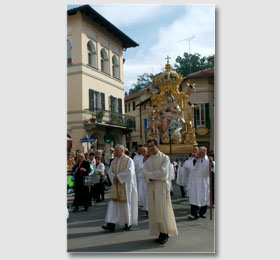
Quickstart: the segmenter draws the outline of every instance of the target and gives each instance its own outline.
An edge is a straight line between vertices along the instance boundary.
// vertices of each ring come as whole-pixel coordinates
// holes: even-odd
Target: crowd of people
[[[74,180],[74,191],[73,212],[78,211],[81,205],[86,212],[93,202],[98,203],[104,200],[104,194],[106,187],[110,187],[109,192],[107,211],[102,229],[113,232],[116,225],[123,225],[126,231],[131,230],[131,227],[138,224],[138,207],[142,207],[145,211],[149,219],[150,236],[159,236],[155,241],[160,244],[164,244],[168,241],[169,237],[178,234],[171,198],[172,194],[172,183],[176,178],[176,182],[180,187],[182,198],[187,194],[191,208],[191,214],[188,216],[189,220],[195,220],[199,218],[206,218],[206,213],[210,203],[209,166],[213,175],[215,170],[213,158],[213,155],[208,157],[206,147],[194,147],[193,152],[184,162],[171,162],[169,157],[160,151],[160,147],[157,139],[149,139],[146,145],[138,145],[136,151],[131,153],[122,145],[118,144],[106,153],[98,149],[95,153],[91,150],[84,154],[78,150],[76,153],[69,153],[67,159],[67,166],[68,172]]]

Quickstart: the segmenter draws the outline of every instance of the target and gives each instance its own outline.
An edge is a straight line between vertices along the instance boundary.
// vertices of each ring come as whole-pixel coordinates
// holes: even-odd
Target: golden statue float
[[[147,130],[147,138],[157,138],[161,143],[160,147],[161,151],[167,154],[170,154],[170,140],[171,138],[172,150],[172,154],[184,154],[191,153],[193,149],[193,146],[197,145],[195,134],[195,130],[192,123],[193,119],[194,105],[187,101],[190,94],[194,91],[194,87],[188,83],[186,92],[179,92],[179,86],[183,79],[182,75],[176,73],[172,71],[172,67],[169,63],[170,56],[167,56],[167,63],[165,66],[165,72],[162,73],[155,77],[154,81],[159,88],[159,94],[154,94],[151,88],[147,90],[153,93],[152,98],[152,103],[151,110],[149,114],[149,127]]]

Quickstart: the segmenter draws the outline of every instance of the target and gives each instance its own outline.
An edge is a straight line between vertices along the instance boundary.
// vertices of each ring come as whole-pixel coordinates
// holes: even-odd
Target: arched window
[[[117,56],[115,55],[113,55],[112,58],[112,67],[113,77],[118,78],[119,80],[120,76],[120,71],[119,60]]]
[[[70,63],[72,62],[72,45],[71,40],[67,39],[67,62]]]
[[[89,40],[87,44],[88,56],[88,64],[96,68],[97,68],[97,59],[96,50],[95,46],[91,40]]]
[[[108,51],[104,48],[102,48],[101,51],[101,71],[106,73],[109,74],[110,74],[109,71],[109,64]]]

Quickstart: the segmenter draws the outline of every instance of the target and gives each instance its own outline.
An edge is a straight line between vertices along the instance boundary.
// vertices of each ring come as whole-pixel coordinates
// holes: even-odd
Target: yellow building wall
[[[214,148],[215,130],[215,123],[214,102],[214,85],[209,83],[208,82],[208,78],[197,79],[193,78],[195,79],[189,79],[185,82],[184,82],[182,91],[185,91],[187,82],[191,84],[195,84],[196,91],[190,95],[189,101],[193,103],[209,103],[210,109],[210,125],[211,123],[210,132],[210,136],[197,136],[197,141],[208,142],[209,142],[209,150],[211,150]]]
[[[113,75],[112,68],[112,56],[114,52],[119,58],[120,72],[120,81],[123,81],[123,61],[122,44],[118,39],[114,37],[101,27],[100,26],[99,24],[92,21],[87,17],[83,16],[82,29],[81,34],[82,32],[82,45],[86,47],[82,49],[82,62],[86,64],[88,63],[87,42],[89,37],[91,38],[87,33],[87,28],[88,28],[95,32],[97,37],[93,40],[95,40],[97,44],[97,53],[98,69],[101,70],[101,65],[100,52],[102,47],[105,47],[109,52],[109,68],[111,77]],[[119,48],[119,52],[112,50],[113,46],[115,46]],[[101,42],[102,37],[106,42],[107,40],[107,44],[105,43],[101,43]]]
[[[97,91],[102,92],[105,94],[105,110],[110,110],[109,103],[109,99],[111,95],[117,98],[121,98],[123,100],[122,105],[122,110],[124,115],[124,91],[108,84],[100,80],[97,80],[89,76],[85,75],[82,76],[83,80],[83,109],[88,109],[89,107],[89,89],[93,89]]]
[[[124,104],[123,62],[123,55],[122,44],[120,40],[111,35],[103,27],[77,12],[78,13],[72,16],[67,16],[67,26],[71,28],[71,32],[67,33],[67,37],[71,37],[72,45],[72,63],[68,65],[67,70],[68,75],[67,80],[67,109],[68,113],[67,118],[67,130],[72,138],[73,144],[72,150],[78,150],[86,151],[86,144],[80,143],[80,139],[87,136],[88,132],[85,130],[84,121],[88,115],[83,114],[81,111],[89,108],[89,89],[105,93],[105,110],[110,110],[109,104],[109,99],[110,95],[123,100],[123,107],[122,108],[123,114],[125,113]],[[89,38],[96,41],[97,45],[97,53],[98,69],[95,69],[87,65],[88,63],[87,43]],[[106,47],[109,51],[109,61],[110,75],[101,72],[101,67],[100,54],[101,46]],[[116,54],[119,58],[120,80],[112,77],[112,54]],[[96,38],[94,40],[88,33],[88,29],[92,30],[96,34]],[[120,136],[121,143],[125,145],[125,134],[119,134]],[[105,44],[100,42],[103,38],[105,40]],[[122,132],[121,130],[117,131],[117,129],[112,132]],[[99,129],[98,131],[106,131],[103,129]]]

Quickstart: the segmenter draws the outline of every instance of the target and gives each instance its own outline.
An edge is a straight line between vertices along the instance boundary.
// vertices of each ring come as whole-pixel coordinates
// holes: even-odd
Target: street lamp
[[[171,142],[171,137],[172,131],[170,127],[168,127],[169,137],[170,151],[170,155],[172,155],[172,150],[171,145],[172,147]]]

